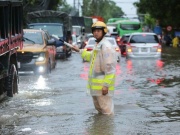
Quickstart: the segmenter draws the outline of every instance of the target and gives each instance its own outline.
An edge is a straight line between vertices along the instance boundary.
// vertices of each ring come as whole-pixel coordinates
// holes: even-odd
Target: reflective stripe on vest
[[[88,84],[88,88],[91,88],[93,90],[102,90],[103,85],[104,83],[104,79],[99,79],[91,78],[93,79],[89,79]],[[109,86],[109,90],[114,90],[114,83],[115,83],[113,80],[112,82]]]
[[[104,79],[100,79],[92,78],[92,80],[91,78],[89,82],[92,83],[103,84],[104,83]],[[114,85],[114,80],[113,82],[114,78],[113,80],[112,78],[111,85]]]
[[[92,58],[90,67],[89,72],[89,76],[92,76],[92,74],[94,66],[95,59],[97,54],[97,50],[94,50],[93,53],[93,57]]]
[[[106,73],[105,78],[103,83],[105,83],[109,85],[113,83],[114,83],[115,78],[115,74],[107,74]]]

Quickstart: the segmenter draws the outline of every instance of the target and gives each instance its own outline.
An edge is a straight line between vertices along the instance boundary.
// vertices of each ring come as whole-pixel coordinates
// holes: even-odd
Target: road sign
[[[167,28],[167,31],[171,31],[172,29],[172,27],[171,26],[167,26],[166,30]]]

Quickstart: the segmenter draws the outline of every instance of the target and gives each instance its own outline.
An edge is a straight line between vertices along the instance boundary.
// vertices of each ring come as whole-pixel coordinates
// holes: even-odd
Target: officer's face
[[[96,29],[93,31],[93,35],[98,41],[98,39],[102,39],[103,35],[103,30],[101,29]]]

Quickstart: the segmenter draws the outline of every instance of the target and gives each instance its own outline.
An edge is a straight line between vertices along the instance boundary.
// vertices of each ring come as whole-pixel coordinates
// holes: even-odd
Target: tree
[[[164,26],[170,25],[174,27],[179,27],[180,25],[180,17],[179,13],[180,9],[180,1],[178,0],[140,0],[139,2],[135,2],[134,5],[137,7],[138,13],[147,14],[147,13],[154,18],[158,20],[159,20],[161,25]]]
[[[39,10],[56,10],[58,7],[58,5],[63,3],[63,0],[23,0],[24,7],[24,11],[27,12]]]
[[[83,0],[83,6],[82,8],[83,16],[100,16],[104,18],[105,22],[110,18],[117,17],[121,17],[119,16],[124,15],[124,13],[120,7],[116,6],[116,3],[114,1],[108,0]]]
[[[76,12],[72,6],[66,3],[68,2],[65,1],[61,3],[60,3],[58,7],[58,11],[59,10],[63,12],[67,12],[65,13],[71,14],[71,12]]]

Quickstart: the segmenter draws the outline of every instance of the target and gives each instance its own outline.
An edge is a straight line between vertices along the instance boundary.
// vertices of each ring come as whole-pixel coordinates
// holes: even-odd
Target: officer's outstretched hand
[[[81,51],[80,50],[77,46],[72,46],[72,49],[77,52]]]
[[[104,95],[108,94],[108,87],[104,86],[103,85],[102,92],[103,96]]]

